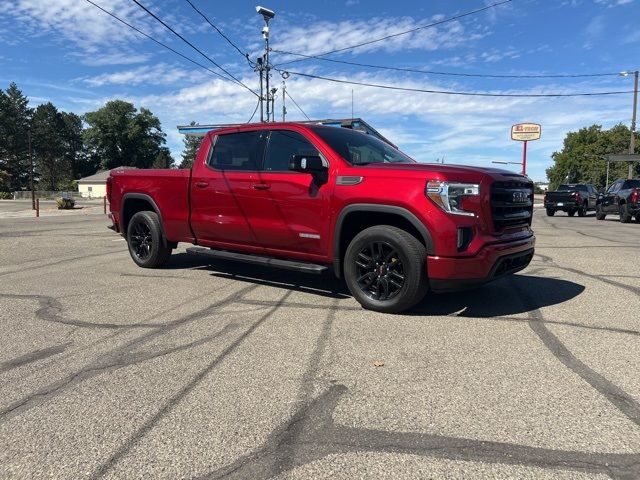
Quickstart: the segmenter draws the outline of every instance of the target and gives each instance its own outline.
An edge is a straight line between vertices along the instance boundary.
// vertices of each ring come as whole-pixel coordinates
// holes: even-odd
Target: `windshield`
[[[358,131],[340,127],[318,126],[311,126],[312,130],[320,137],[337,153],[348,162],[353,165],[365,165],[371,163],[415,163],[415,161],[397,149],[371,135]]]

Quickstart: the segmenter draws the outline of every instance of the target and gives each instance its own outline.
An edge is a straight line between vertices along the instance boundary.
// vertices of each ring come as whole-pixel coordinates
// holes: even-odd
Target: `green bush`
[[[58,209],[73,209],[75,205],[75,200],[72,198],[66,198],[62,197],[56,199],[56,202]]]
[[[0,192],[0,199],[5,200],[9,200],[13,199],[13,194],[9,192]]]

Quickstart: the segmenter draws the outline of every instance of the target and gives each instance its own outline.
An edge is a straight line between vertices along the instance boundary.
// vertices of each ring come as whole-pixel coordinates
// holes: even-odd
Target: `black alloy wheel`
[[[599,220],[604,220],[606,216],[606,215],[603,211],[601,203],[596,206],[596,219]]]
[[[587,204],[585,203],[578,209],[578,213],[577,211],[579,217],[585,217],[587,213],[588,209]]]
[[[134,262],[139,266],[145,268],[157,268],[167,263],[172,252],[172,248],[165,239],[159,217],[155,212],[149,211],[141,211],[134,214],[127,226],[127,239],[129,252]]]
[[[373,241],[361,249],[355,261],[357,274],[357,284],[366,296],[374,300],[383,301],[393,299],[401,290],[405,281],[404,267],[398,252],[393,246],[386,242],[380,241]]]
[[[130,240],[133,253],[139,260],[143,262],[147,260],[151,254],[151,249],[153,244],[153,240],[151,230],[145,221],[141,220],[132,225],[132,235],[130,236]]]

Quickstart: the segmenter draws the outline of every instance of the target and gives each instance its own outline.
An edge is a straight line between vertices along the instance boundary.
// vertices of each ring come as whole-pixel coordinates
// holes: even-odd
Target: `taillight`
[[[544,195],[543,202],[546,203],[547,201],[547,192],[545,192]]]
[[[109,176],[106,181],[106,197],[110,204],[111,201],[112,181],[112,177],[110,176]]]
[[[638,202],[640,199],[640,189],[636,188],[635,187],[632,191],[630,198],[630,202],[633,203],[638,203]]]
[[[577,191],[570,194],[573,196],[575,196],[576,203],[581,203],[582,199],[579,191]]]

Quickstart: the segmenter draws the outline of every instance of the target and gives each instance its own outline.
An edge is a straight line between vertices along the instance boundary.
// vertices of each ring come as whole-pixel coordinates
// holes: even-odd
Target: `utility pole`
[[[269,45],[269,20],[275,17],[275,12],[264,7],[256,6],[256,12],[264,18],[265,25],[262,29],[262,33],[265,44],[265,48],[264,61],[262,67],[265,77],[266,109],[266,122],[273,121],[275,118],[275,112],[273,112],[273,119],[271,113],[274,108],[270,108],[270,101],[272,97],[269,86],[271,67],[269,61],[269,54],[270,50]],[[261,104],[264,100],[261,92]]]
[[[260,121],[264,123],[264,107],[263,103],[264,99],[263,90],[263,57],[259,57],[257,60],[257,65],[255,70],[259,72],[260,82],[260,95],[259,99],[260,103]]]
[[[635,142],[636,124],[637,110],[638,88],[638,81],[639,71],[637,70],[632,72],[630,71],[621,72],[620,75],[625,77],[631,74],[635,75],[634,76],[634,91],[633,108],[631,126],[631,135],[629,147],[629,154],[631,155],[635,154]],[[628,167],[628,177],[630,180],[633,176],[633,162],[629,162]]]
[[[31,126],[29,126],[28,131],[28,151],[30,163],[30,184],[32,203],[32,210],[36,209],[35,193],[34,186],[33,174],[34,170],[34,166],[32,153],[31,138]]]
[[[282,86],[282,121],[285,122],[286,112],[287,114],[286,107],[286,83],[284,78],[283,77]]]

